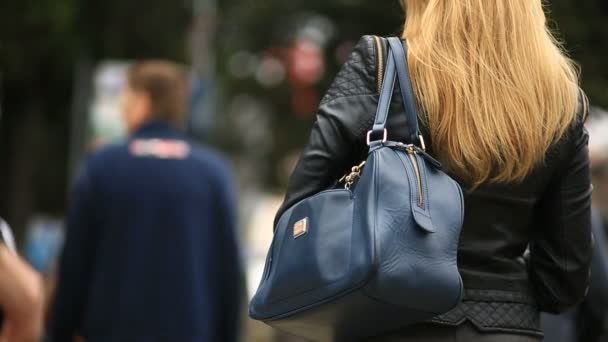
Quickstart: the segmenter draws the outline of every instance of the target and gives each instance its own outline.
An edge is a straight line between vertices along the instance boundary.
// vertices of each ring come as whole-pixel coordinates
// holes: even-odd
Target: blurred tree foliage
[[[78,1],[4,1],[0,3],[0,81],[2,85],[2,120],[0,124],[0,156],[2,163],[0,170],[0,212],[19,232],[33,208],[43,207],[49,211],[61,210],[65,201],[65,188],[70,105],[73,66],[77,55],[80,41],[74,20]]]
[[[600,0],[579,0],[575,1],[565,0],[553,0],[547,7],[551,21],[551,27],[555,30],[560,30],[558,35],[565,42],[565,46],[572,58],[580,64],[582,72],[582,87],[587,93],[592,104],[608,108],[608,63],[608,25],[606,25],[606,19],[608,15],[608,2]]]
[[[269,87],[261,86],[255,79],[255,73],[249,78],[244,79],[231,77],[229,61],[232,55],[240,51],[246,51],[262,57],[277,50],[289,48],[291,41],[308,21],[315,18],[329,19],[332,27],[329,41],[324,46],[326,64],[323,78],[315,87],[318,94],[322,96],[341,66],[340,54],[339,50],[346,41],[352,46],[365,34],[386,35],[398,34],[402,30],[403,14],[398,1],[377,2],[361,0],[345,0],[329,1],[319,0],[297,1],[285,1],[227,0],[220,3],[220,15],[222,19],[218,36],[219,72],[222,76],[227,92],[231,94],[248,94],[265,103],[270,117],[270,126],[273,143],[270,153],[263,157],[263,162],[267,165],[255,165],[269,171],[264,181],[266,186],[277,187],[281,192],[286,180],[286,167],[284,158],[298,153],[306,140],[314,120],[314,115],[295,115],[292,106],[292,100],[297,90],[292,89],[288,76],[282,83]],[[237,151],[247,147],[241,139],[233,139],[225,135],[224,139],[232,142],[231,148]],[[240,118],[236,117],[228,125],[233,127]]]

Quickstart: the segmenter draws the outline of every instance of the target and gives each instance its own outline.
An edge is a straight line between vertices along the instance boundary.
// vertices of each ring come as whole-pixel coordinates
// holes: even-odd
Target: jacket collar
[[[132,138],[145,137],[171,137],[183,139],[185,138],[184,134],[170,124],[166,122],[156,120],[145,123],[136,130],[131,136]]]

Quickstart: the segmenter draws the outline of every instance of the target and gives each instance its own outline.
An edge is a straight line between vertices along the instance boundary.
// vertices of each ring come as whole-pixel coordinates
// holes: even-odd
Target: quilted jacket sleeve
[[[585,297],[589,281],[589,273],[592,251],[591,218],[591,191],[592,191],[588,150],[588,135],[583,123],[585,119],[579,119],[568,134],[568,139],[563,168],[552,180],[538,207],[536,226],[537,232],[530,246],[530,276],[537,300],[541,310],[553,313],[560,313],[575,305]]]
[[[279,210],[275,219],[275,226],[281,214],[291,206],[301,200],[330,187],[352,166],[359,163],[365,146],[362,137],[372,122],[368,119],[371,101],[363,98],[377,95],[375,86],[375,45],[371,36],[363,36],[349,58],[336,77],[322,101],[308,142],[290,178],[284,202]]]

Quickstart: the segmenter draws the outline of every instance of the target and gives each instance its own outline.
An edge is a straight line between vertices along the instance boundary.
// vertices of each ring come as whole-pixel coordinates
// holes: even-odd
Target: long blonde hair
[[[542,162],[547,151],[565,132],[575,118],[578,101],[578,72],[573,62],[566,57],[559,43],[548,29],[541,0],[400,0],[407,13],[404,35],[409,45],[409,66],[415,91],[426,123],[430,129],[434,152],[447,166],[450,171],[473,187],[494,182],[504,183],[521,181]]]

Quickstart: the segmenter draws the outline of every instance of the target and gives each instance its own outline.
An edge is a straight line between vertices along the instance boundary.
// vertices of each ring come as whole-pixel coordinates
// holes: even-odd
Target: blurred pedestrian
[[[235,232],[236,208],[232,174],[225,161],[216,153],[192,143],[179,131],[185,120],[187,88],[184,72],[177,65],[162,61],[146,61],[133,65],[128,74],[128,82],[124,95],[124,117],[131,136],[126,142],[106,148],[92,155],[84,165],[74,187],[67,224],[66,242],[60,259],[56,299],[53,305],[49,334],[51,341],[69,341],[76,335],[83,336],[86,341],[136,341],[231,342],[236,339],[241,289],[241,274]]]
[[[434,319],[377,337],[372,341],[541,341],[540,311],[562,312],[583,300],[587,289],[591,256],[591,191],[587,133],[583,124],[588,113],[586,97],[579,87],[576,69],[548,30],[542,1],[506,0],[501,1],[401,0],[407,16],[403,38],[407,39],[410,72],[421,115],[422,139],[407,131],[402,104],[394,104],[383,139],[416,144],[441,161],[445,170],[457,179],[464,190],[465,214],[458,252],[458,264],[465,286],[464,300],[453,310]],[[301,200],[331,187],[366,155],[380,88],[388,49],[382,40],[367,35],[359,43],[322,101],[308,144],[290,180],[285,201],[277,216]],[[529,258],[523,257],[529,245]],[[343,317],[330,317],[338,323]]]
[[[36,342],[42,337],[43,325],[44,294],[41,276],[28,264],[15,253],[14,242],[10,230],[4,221],[0,218],[0,291],[1,325],[0,342]]]

